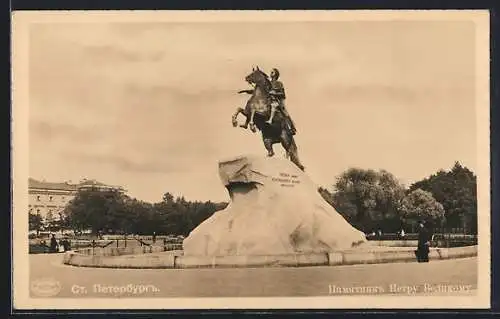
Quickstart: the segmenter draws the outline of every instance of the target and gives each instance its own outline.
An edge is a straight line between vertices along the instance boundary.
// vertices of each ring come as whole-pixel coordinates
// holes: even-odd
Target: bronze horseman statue
[[[296,128],[285,107],[284,101],[286,97],[284,87],[281,81],[278,81],[279,75],[278,69],[273,69],[270,78],[256,66],[252,71],[245,79],[248,83],[252,85],[253,89],[240,91],[237,93],[247,93],[251,95],[244,108],[239,107],[231,119],[234,127],[238,126],[237,117],[241,112],[246,118],[245,123],[239,126],[246,129],[249,125],[252,131],[255,132],[257,127],[261,132],[264,144],[269,156],[274,156],[273,144],[280,143],[286,151],[287,157],[303,171],[304,167],[299,160],[297,148],[294,138],[296,132]]]

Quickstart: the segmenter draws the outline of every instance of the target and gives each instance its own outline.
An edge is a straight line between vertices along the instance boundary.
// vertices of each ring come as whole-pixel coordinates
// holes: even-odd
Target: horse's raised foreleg
[[[233,113],[232,119],[232,123],[233,127],[236,127],[238,123],[237,121],[237,117],[240,113],[243,114],[244,114],[244,109],[240,107],[239,106],[234,114]],[[247,121],[248,123],[248,118]]]
[[[245,115],[246,116],[245,123],[240,125],[241,128],[247,129],[250,121],[250,117]]]

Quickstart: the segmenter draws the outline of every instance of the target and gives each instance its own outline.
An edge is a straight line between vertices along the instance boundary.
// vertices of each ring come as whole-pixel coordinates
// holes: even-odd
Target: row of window
[[[66,204],[53,205],[41,204],[33,204],[35,205],[29,204],[28,207],[32,207],[36,208],[40,207],[45,208],[55,208],[53,209],[60,208],[64,208],[68,205]]]
[[[37,201],[40,201],[41,200],[41,196],[39,194],[37,197]],[[53,196],[49,196],[49,201],[53,201]],[[62,195],[61,200],[65,200],[65,197],[63,196]]]
[[[41,212],[41,210],[40,209],[36,209],[36,214],[40,214]],[[53,213],[53,210],[49,209],[48,211],[48,215],[49,214]],[[29,209],[29,213],[33,213],[33,209]]]

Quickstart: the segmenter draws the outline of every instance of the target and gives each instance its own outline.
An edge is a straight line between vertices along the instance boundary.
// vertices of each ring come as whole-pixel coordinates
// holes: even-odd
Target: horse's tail
[[[303,171],[305,170],[305,168],[300,162],[298,154],[298,149],[294,139],[292,135],[290,138],[290,142],[289,147],[286,153],[287,159],[289,159],[293,162]]]
[[[297,146],[295,142],[295,140],[292,135],[290,138],[290,146],[286,153],[287,158],[293,158],[291,157],[295,154],[297,154]]]

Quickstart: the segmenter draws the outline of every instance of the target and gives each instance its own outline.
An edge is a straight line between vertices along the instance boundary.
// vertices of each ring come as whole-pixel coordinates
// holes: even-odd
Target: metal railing
[[[124,238],[123,236],[120,238],[111,240],[87,239],[74,239],[68,240],[69,244],[70,250],[86,249],[86,248],[94,250],[99,249],[114,248],[124,250],[128,250],[132,251],[137,247],[154,247],[154,251],[161,251],[182,250],[182,240],[178,239],[173,239],[167,236],[157,237],[153,240],[151,236],[147,237],[136,237]],[[50,247],[45,240],[35,240],[31,239],[29,247],[30,253],[47,253],[50,251]]]
[[[431,245],[435,247],[453,247],[473,245],[477,245],[478,240],[478,236],[475,234],[453,233],[433,233],[431,241]],[[398,233],[383,233],[381,234],[370,234],[366,235],[366,239],[370,241],[418,241],[418,233],[409,233],[402,235]]]

